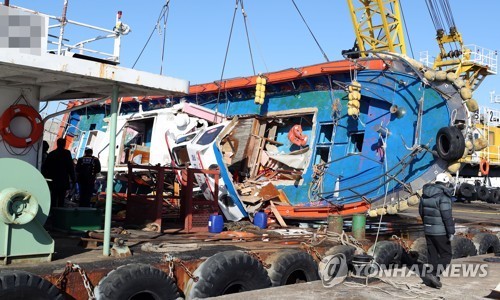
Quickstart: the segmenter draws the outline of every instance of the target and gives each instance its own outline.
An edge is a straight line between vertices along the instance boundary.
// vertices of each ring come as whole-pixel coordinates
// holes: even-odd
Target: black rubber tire
[[[462,236],[454,236],[453,240],[451,242],[452,253],[452,257],[453,259],[458,258],[460,258],[477,255],[477,251],[475,246],[473,242],[467,238]]]
[[[472,240],[476,248],[478,256],[479,255],[490,253],[496,253],[500,251],[500,243],[499,239],[496,235],[489,233],[479,233],[474,236]]]
[[[240,292],[267,288],[272,285],[267,272],[259,261],[250,255],[240,251],[224,251],[216,254],[210,257],[199,266],[194,274],[200,278],[196,283],[192,279],[187,283],[192,285],[186,293],[186,299],[213,297]]]
[[[442,127],[438,132],[436,136],[436,147],[437,153],[439,157],[446,161],[452,161],[460,159],[463,155],[465,150],[465,140],[463,135],[459,129],[455,127]]]
[[[283,250],[285,251],[280,251],[270,256],[266,259],[266,263],[271,265],[267,272],[273,286],[280,286],[298,283],[309,282],[314,281],[319,279],[318,274],[318,265],[311,256],[305,252],[297,250]]]
[[[490,188],[488,189],[489,191],[489,196],[486,201],[488,203],[493,203],[491,204],[495,203],[496,196],[497,198],[498,196],[498,190],[494,188]]]
[[[388,267],[392,265],[401,265],[402,261],[401,261],[404,250],[401,245],[395,242],[391,241],[381,241],[376,244],[375,251],[373,252],[375,244],[368,250],[368,254],[373,256],[376,262],[381,266]]]
[[[65,298],[57,287],[48,281],[36,275],[23,271],[0,271],[0,299],[19,300],[29,299],[40,300],[61,300]]]
[[[493,202],[492,203],[500,204],[500,189],[494,189],[492,195]]]
[[[475,188],[472,184],[466,183],[462,183],[459,188],[459,195],[464,198],[468,200],[472,199],[473,196],[475,192]]]
[[[97,300],[125,300],[132,299],[136,300],[143,299],[150,299],[161,300],[176,299],[180,296],[176,284],[172,278],[168,277],[166,273],[158,269],[146,264],[127,264],[109,272],[105,277],[101,279],[94,292]]]
[[[354,246],[346,245],[337,245],[332,247],[326,251],[324,256],[333,255],[340,253],[344,254],[346,258],[346,260],[349,265],[352,264],[352,260],[356,249]]]
[[[425,237],[422,237],[418,238],[411,244],[409,256],[410,256],[410,261],[407,261],[409,262],[403,260],[403,263],[409,264],[413,264],[420,263],[424,264],[428,262],[428,253],[426,241]],[[403,257],[404,259],[404,254]]]
[[[488,200],[490,197],[490,191],[484,186],[479,186],[477,189],[477,196],[478,200],[485,201],[490,201]]]

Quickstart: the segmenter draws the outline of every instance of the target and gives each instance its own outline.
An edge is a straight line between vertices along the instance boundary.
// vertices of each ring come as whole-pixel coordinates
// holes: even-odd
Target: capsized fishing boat
[[[341,211],[350,213],[366,211],[368,204],[383,214],[405,208],[414,203],[422,186],[453,165],[465,154],[465,147],[471,114],[464,100],[468,100],[467,89],[461,79],[443,71],[436,72],[407,57],[386,53],[379,53],[372,57],[339,61],[205,84],[192,86],[186,100],[232,117],[232,121],[206,128],[184,147],[192,164],[206,167],[214,163],[220,167],[222,180],[227,187],[224,191],[232,203],[240,208],[242,214],[260,209],[261,202],[274,197],[290,204],[279,211],[287,217],[322,218],[333,211]],[[279,191],[274,195],[265,195],[270,183]],[[174,153],[180,150],[171,145]],[[210,184],[201,186],[209,190]],[[210,148],[211,155],[204,154]],[[197,182],[202,185],[203,178]]]

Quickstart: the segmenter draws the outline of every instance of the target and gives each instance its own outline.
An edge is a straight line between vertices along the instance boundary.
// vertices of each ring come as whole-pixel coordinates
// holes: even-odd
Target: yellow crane
[[[465,47],[462,38],[456,27],[448,0],[425,0],[437,33],[436,38],[440,51],[433,64],[433,69],[453,72],[464,80],[466,86],[474,91],[488,74],[496,74],[496,52],[475,46],[471,47]],[[360,50],[360,56],[364,57],[368,55],[365,51],[387,51],[406,55],[406,49],[400,0],[347,0],[357,42],[352,50]],[[448,26],[448,32],[444,28]]]
[[[403,24],[401,17],[399,0],[347,0],[356,37],[356,45],[359,50],[362,57],[367,55],[364,51],[372,50],[375,51],[385,51],[406,54],[406,46],[404,37]]]

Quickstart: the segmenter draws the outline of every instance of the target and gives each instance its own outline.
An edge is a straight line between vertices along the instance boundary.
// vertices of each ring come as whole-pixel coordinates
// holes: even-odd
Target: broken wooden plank
[[[284,202],[288,204],[288,205],[292,205],[291,204],[287,196],[281,188],[279,191],[278,189],[279,196],[278,196],[281,202]]]
[[[270,206],[271,210],[276,218],[279,224],[283,227],[287,227],[287,225],[286,223],[277,209],[274,204],[273,201],[270,201]]]
[[[275,186],[271,183],[266,184],[268,185],[263,186],[260,190],[258,195],[265,201],[277,198],[279,198],[279,192]]]

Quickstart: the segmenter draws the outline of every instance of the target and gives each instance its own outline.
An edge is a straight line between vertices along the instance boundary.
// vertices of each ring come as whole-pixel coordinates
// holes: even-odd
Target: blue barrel
[[[222,215],[215,214],[211,214],[213,215],[210,215],[208,224],[209,232],[212,233],[221,233],[224,227],[224,223]]]
[[[266,213],[264,212],[257,212],[254,217],[254,225],[258,226],[259,228],[263,229],[267,228],[267,219],[268,217]]]

